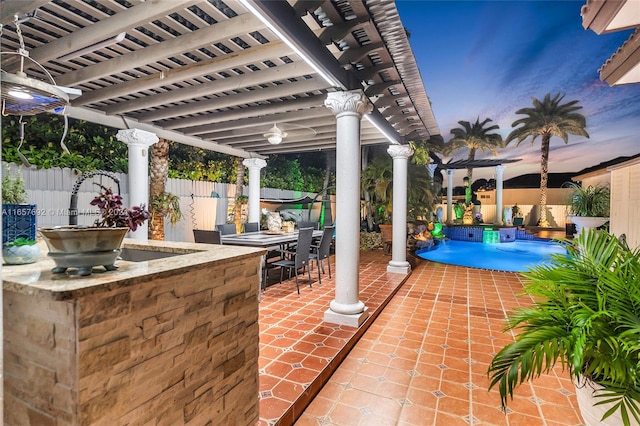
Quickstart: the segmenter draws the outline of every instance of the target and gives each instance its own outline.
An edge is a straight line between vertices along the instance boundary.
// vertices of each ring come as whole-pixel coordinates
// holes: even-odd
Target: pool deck
[[[513,334],[502,332],[505,314],[513,308],[529,303],[530,299],[516,297],[523,290],[519,274],[437,264],[410,256],[413,272],[409,276],[386,273],[386,266],[390,259],[379,250],[360,252],[360,298],[371,311],[371,318],[359,329],[335,326],[322,321],[324,311],[333,297],[334,280],[324,274],[321,285],[314,281],[311,289],[304,279],[301,283],[301,296],[297,295],[293,280],[268,287],[260,305],[260,425],[440,425],[580,425],[582,421],[577,411],[573,387],[564,373],[557,371],[521,388],[505,414],[500,409],[499,397],[495,390],[488,392],[486,370],[492,355],[503,345],[513,340]],[[541,232],[540,238],[564,238],[564,231]]]

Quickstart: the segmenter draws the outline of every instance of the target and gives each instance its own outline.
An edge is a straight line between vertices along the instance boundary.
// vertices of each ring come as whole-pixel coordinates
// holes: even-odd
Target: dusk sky
[[[451,139],[450,130],[459,126],[459,120],[473,122],[477,119],[491,118],[500,128],[499,132],[504,138],[511,132],[511,123],[524,116],[514,114],[517,109],[533,106],[531,98],[543,99],[546,94],[566,93],[564,101],[578,100],[583,109],[576,111],[586,116],[589,139],[571,135],[567,145],[559,138],[552,137],[549,172],[574,172],[616,157],[640,153],[640,84],[610,87],[599,79],[598,69],[630,35],[631,30],[599,35],[583,28],[580,10],[585,1],[466,1],[397,0],[397,7],[404,25],[411,35],[410,40],[437,121],[445,141]],[[499,151],[498,158],[522,158],[521,162],[507,165],[505,179],[527,173],[540,173],[540,137],[532,147],[529,138],[518,147],[512,146]],[[474,169],[474,179],[495,177],[493,168]],[[457,171],[453,182],[460,185],[465,172]],[[467,158],[465,150],[453,154],[453,160]]]

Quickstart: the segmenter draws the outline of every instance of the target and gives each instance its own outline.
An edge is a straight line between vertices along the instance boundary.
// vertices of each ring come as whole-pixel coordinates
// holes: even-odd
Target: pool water
[[[491,244],[453,240],[440,241],[435,249],[427,250],[419,250],[415,252],[421,258],[435,262],[477,268],[502,271],[523,272],[527,271],[529,267],[549,262],[552,253],[566,254],[566,250],[560,244],[546,240],[517,240],[513,242],[505,243]]]

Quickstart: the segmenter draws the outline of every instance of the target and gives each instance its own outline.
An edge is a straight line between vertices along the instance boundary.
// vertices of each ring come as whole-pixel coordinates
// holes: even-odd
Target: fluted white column
[[[324,321],[357,327],[367,318],[368,314],[364,303],[359,300],[360,216],[360,124],[363,114],[370,112],[373,106],[361,90],[342,92],[333,92],[328,94],[324,104],[336,115],[336,209],[335,296],[324,316]]]
[[[406,258],[407,232],[407,177],[408,159],[414,152],[410,146],[406,145],[390,145],[386,152],[393,157],[393,181],[392,236],[392,258],[387,267],[387,272],[406,274],[411,271],[411,267]]]
[[[504,225],[503,214],[503,174],[505,167],[504,165],[499,165],[495,167],[496,175],[496,213],[497,219],[496,223],[500,225]]]
[[[119,141],[126,143],[128,146],[128,182],[129,204],[127,207],[143,204],[148,207],[149,205],[149,155],[148,148],[160,139],[153,133],[138,129],[118,130],[116,137]],[[148,240],[148,221],[143,224],[139,226],[135,232],[129,232],[128,237],[141,240]]]
[[[447,224],[454,224],[453,209],[453,176],[456,169],[447,169]]]
[[[260,222],[260,170],[266,166],[266,161],[262,159],[253,158],[243,160],[243,164],[249,169],[249,189],[248,212],[248,222]]]

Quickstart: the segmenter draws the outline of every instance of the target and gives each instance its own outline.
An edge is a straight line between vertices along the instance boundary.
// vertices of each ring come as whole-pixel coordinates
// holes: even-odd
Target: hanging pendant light
[[[29,56],[25,46],[20,25],[22,21],[16,16],[14,23],[20,46],[17,52],[0,52],[8,55],[18,55],[20,60],[20,70],[13,74],[0,69],[0,86],[1,114],[6,115],[15,115],[24,116],[59,110],[69,105],[70,93],[74,98],[81,95],[81,90],[57,86],[51,74],[40,64]],[[28,77],[24,70],[25,60],[29,60],[45,73],[51,83]]]

